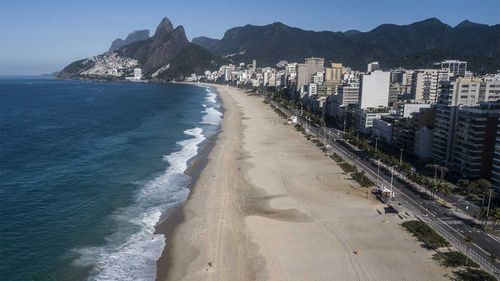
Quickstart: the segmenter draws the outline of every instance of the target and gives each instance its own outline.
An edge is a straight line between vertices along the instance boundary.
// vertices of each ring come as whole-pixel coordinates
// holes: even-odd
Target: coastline
[[[212,151],[222,130],[222,122],[224,119],[225,108],[222,99],[218,98],[221,105],[217,110],[223,114],[221,122],[218,126],[217,131],[215,134],[207,138],[202,144],[196,157],[190,164],[188,168],[184,173],[192,178],[191,179],[187,187],[190,191],[186,201],[173,208],[166,213],[164,213],[155,227],[155,234],[161,234],[165,236],[166,244],[159,259],[156,262],[156,280],[164,280],[167,276],[171,263],[171,243],[168,242],[169,238],[172,237],[176,227],[185,221],[186,217],[183,211],[184,206],[190,199],[194,191],[194,188],[202,172],[208,163],[208,158]],[[213,85],[187,82],[169,82],[172,84],[182,84],[201,87],[209,86],[215,88]]]
[[[215,86],[226,111],[222,120],[220,131],[202,169],[193,185],[188,199],[178,211],[176,223],[167,237],[167,246],[157,264],[157,280],[331,280],[332,275],[341,280],[418,280],[448,280],[449,270],[441,268],[432,259],[432,252],[424,249],[399,224],[403,221],[395,215],[381,215],[378,211],[383,205],[372,198],[366,199],[366,190],[361,188],[343,173],[336,163],[327,157],[292,127],[284,125],[282,120],[258,98],[244,94],[241,90],[224,86]]]

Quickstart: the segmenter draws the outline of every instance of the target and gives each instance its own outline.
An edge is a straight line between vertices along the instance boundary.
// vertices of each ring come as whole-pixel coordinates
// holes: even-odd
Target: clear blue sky
[[[153,33],[157,25],[164,16],[170,18],[174,25],[184,25],[189,39],[202,35],[220,39],[226,30],[232,27],[248,24],[264,25],[277,21],[305,29],[318,31],[322,30],[343,31],[350,29],[368,31],[383,23],[407,24],[431,17],[436,17],[448,24],[453,26],[466,19],[476,22],[491,24],[500,24],[500,0],[304,0],[213,0],[207,1],[195,0],[11,0],[0,0],[0,75],[37,74],[59,70],[70,62],[106,51],[114,38],[124,38],[130,31],[148,28]]]

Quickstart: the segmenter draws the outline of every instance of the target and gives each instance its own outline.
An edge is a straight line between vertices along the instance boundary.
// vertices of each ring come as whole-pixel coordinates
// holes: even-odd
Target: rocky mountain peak
[[[170,20],[166,17],[162,19],[155,32],[154,36],[157,37],[162,37],[168,34],[174,30],[173,25]]]
[[[148,39],[150,34],[149,30],[145,29],[146,30],[137,30],[132,32],[127,36],[125,40],[121,39],[117,39],[113,41],[110,48],[109,47],[109,51],[113,51],[118,49],[126,45],[134,43],[140,41]]]

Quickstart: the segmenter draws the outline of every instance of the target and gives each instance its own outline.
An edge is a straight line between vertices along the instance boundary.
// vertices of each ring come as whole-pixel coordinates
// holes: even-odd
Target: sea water
[[[189,193],[188,185],[191,179],[184,173],[206,140],[217,132],[222,115],[216,93],[212,88],[175,84],[159,84],[65,81],[46,79],[2,78],[0,82],[0,246],[0,275],[3,280],[154,280],[156,272],[156,261],[160,256],[165,245],[165,236],[155,233],[155,225],[162,215],[185,201]]]

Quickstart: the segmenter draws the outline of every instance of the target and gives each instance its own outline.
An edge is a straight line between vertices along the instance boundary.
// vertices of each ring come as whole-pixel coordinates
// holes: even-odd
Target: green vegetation
[[[448,252],[437,253],[432,257],[437,261],[438,261],[441,266],[450,267],[452,267],[467,266],[476,268],[480,266],[479,265],[469,260],[468,259],[463,253],[456,251],[452,251]]]
[[[413,220],[415,221],[406,221],[401,225],[405,228],[420,241],[424,243],[425,247],[431,249],[436,249],[442,247],[449,246],[449,242],[448,242],[442,237],[438,234],[430,227],[422,221]]]
[[[297,131],[302,132],[304,132],[305,131],[303,127],[299,124],[297,124],[293,127],[295,127]]]
[[[334,153],[330,155],[331,158],[338,163],[341,163],[345,161],[338,155],[339,154]]]
[[[357,168],[353,165],[350,164],[346,162],[343,162],[339,164],[339,165],[344,172],[349,173],[353,173],[357,172]]]
[[[498,40],[499,26],[463,26],[451,27],[434,18],[422,21],[407,25],[382,25],[368,32],[350,33],[308,31],[290,27],[281,23],[275,23],[263,26],[248,25],[231,29],[221,40],[210,46],[209,50],[217,55],[236,54],[233,60],[238,61],[249,61],[256,59],[259,65],[272,65],[286,57],[290,61],[301,61],[306,57],[313,55],[317,57],[333,58],[354,69],[366,69],[366,62],[375,58],[384,63],[385,67],[427,68],[434,62],[452,57],[456,57],[469,62],[468,68],[475,72],[483,72],[495,73],[498,68],[499,54],[494,51],[491,55],[490,50],[498,50]],[[467,46],[476,46],[473,51]],[[274,46],[286,46],[286,48],[278,48]],[[245,53],[239,52],[246,49]]]
[[[366,176],[364,171],[359,171],[361,172],[356,172],[352,174],[352,178],[358,182],[362,187],[367,187],[372,186],[375,184],[367,177]]]
[[[464,281],[479,281],[477,280],[486,281],[496,281],[497,279],[486,272],[480,269],[476,269],[468,267],[466,269],[454,272],[457,277],[456,281],[457,280]]]

